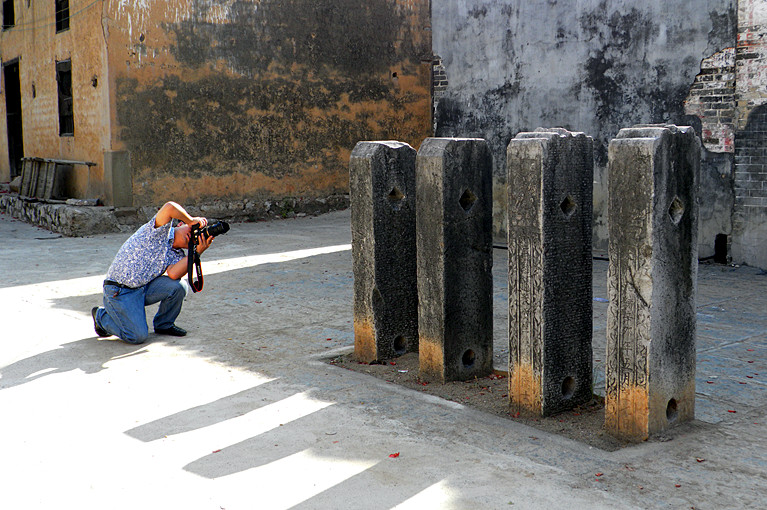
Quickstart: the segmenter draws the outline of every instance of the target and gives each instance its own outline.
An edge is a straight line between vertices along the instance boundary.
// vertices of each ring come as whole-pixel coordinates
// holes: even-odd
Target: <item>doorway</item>
[[[22,159],[24,155],[23,145],[22,122],[21,93],[20,84],[19,62],[17,58],[16,60],[4,65],[3,69],[5,88],[6,109],[7,117],[7,127],[8,147],[10,166],[10,178],[12,179],[22,174]]]

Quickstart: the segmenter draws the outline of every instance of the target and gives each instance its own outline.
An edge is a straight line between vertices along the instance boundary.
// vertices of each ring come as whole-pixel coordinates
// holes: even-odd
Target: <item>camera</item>
[[[222,221],[218,221],[201,229],[198,224],[193,225],[191,229],[191,234],[188,245],[188,257],[187,267],[188,281],[190,286],[194,292],[198,292],[202,290],[204,281],[199,255],[195,250],[201,235],[205,237],[214,237],[228,232],[230,228],[228,223]],[[198,279],[194,280],[194,271],[196,268]]]
[[[213,237],[224,234],[230,230],[230,227],[228,223],[224,221],[219,221],[213,224],[209,224],[205,228],[199,229],[199,224],[194,226],[192,229],[192,234],[196,239],[201,235]]]

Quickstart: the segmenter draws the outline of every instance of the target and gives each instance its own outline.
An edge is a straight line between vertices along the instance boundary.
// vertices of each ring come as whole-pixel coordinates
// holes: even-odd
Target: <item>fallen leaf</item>
[[[388,456],[391,458],[395,458],[399,457],[400,453],[398,452],[394,453],[393,453]]]

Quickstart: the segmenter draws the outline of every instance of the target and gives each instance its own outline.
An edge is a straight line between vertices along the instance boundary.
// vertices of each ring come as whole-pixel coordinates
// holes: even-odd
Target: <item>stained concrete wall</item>
[[[700,135],[702,122],[697,112],[685,113],[685,102],[701,70],[702,61],[735,44],[738,17],[735,0],[583,0],[575,3],[552,0],[531,0],[524,2],[509,0],[445,0],[432,5],[433,49],[445,71],[447,84],[435,104],[436,136],[475,136],[485,138],[493,149],[495,193],[494,224],[497,237],[502,238],[504,230],[504,192],[505,147],[516,134],[543,126],[559,126],[595,137],[594,248],[606,249],[607,146],[620,129],[638,123],[666,122],[694,126]],[[731,221],[733,153],[709,150],[703,155],[701,207],[700,256],[712,256],[716,233],[730,233]]]
[[[428,0],[330,0],[242,1],[180,0],[133,2],[109,0],[108,9],[110,78],[116,91],[112,99],[112,149],[130,152],[135,205],[158,204],[171,197],[185,203],[203,202],[213,197],[241,196],[259,198],[292,196],[319,197],[348,192],[348,160],[357,140],[398,139],[417,147],[431,132],[430,105],[431,44]]]

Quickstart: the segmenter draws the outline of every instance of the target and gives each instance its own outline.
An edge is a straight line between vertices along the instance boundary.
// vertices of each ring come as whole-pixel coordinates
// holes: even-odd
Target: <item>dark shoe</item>
[[[92,307],[92,315],[94,327],[95,331],[99,337],[107,337],[112,335],[105,330],[97,323],[96,316],[99,307]]]
[[[185,330],[174,325],[169,328],[165,328],[161,329],[155,328],[155,333],[162,335],[178,336],[179,337],[184,336],[188,333]]]

